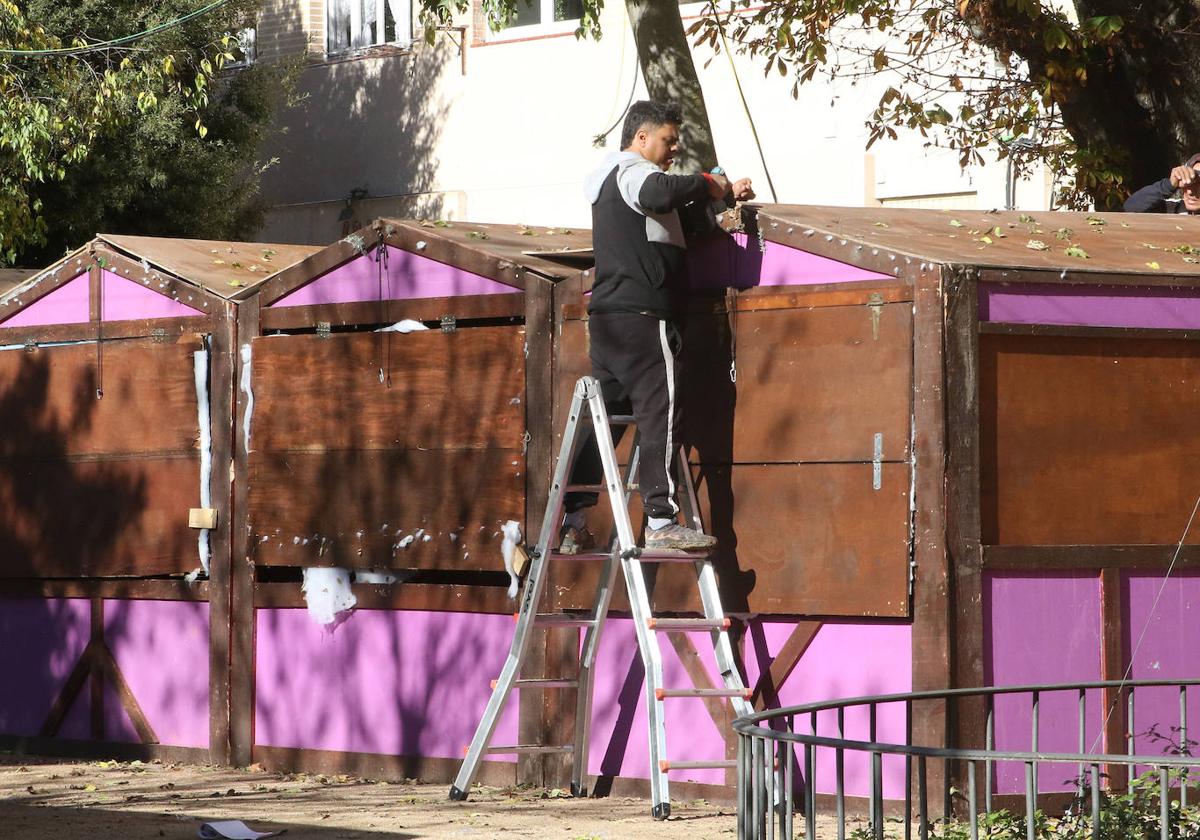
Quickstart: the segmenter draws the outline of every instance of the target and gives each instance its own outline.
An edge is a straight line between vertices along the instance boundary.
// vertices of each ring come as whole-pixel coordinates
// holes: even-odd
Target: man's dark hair
[[[647,100],[642,100],[634,103],[629,109],[623,126],[621,138],[621,150],[628,149],[638,131],[643,127],[655,128],[668,123],[682,126],[682,115],[678,105],[671,103],[663,103]]]

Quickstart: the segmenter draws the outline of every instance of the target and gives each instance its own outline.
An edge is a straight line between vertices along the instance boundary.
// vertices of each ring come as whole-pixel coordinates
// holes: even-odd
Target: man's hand
[[[1185,188],[1192,184],[1200,175],[1196,170],[1191,167],[1184,165],[1173,168],[1170,174],[1170,181],[1173,187],[1178,188]]]
[[[756,197],[749,178],[744,178],[733,182],[731,188],[735,201],[745,201],[752,200]]]
[[[716,200],[723,199],[730,189],[730,184],[728,179],[724,175],[712,173],[709,173],[704,176],[707,182],[710,199]]]

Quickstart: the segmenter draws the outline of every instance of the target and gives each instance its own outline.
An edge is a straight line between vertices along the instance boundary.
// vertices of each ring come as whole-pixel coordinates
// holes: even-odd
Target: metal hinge
[[[164,343],[168,341],[168,336],[165,328],[155,328],[150,330],[150,338],[156,343]]]
[[[457,327],[457,321],[456,316],[448,314],[442,316],[440,319],[440,327],[442,332],[447,333],[456,331]]]
[[[35,352],[38,346],[36,340],[31,339],[24,342],[24,350],[27,352]]]
[[[318,338],[325,339],[329,338],[331,334],[331,323],[327,321],[319,321],[316,326],[316,334]]]
[[[872,335],[874,340],[878,340],[879,336],[879,326],[884,302],[881,293],[873,293],[869,296],[868,303],[872,326]]]
[[[883,441],[883,437],[882,433],[875,433],[874,438],[874,448],[872,464],[873,474],[873,489],[877,491],[881,489],[882,477]]]

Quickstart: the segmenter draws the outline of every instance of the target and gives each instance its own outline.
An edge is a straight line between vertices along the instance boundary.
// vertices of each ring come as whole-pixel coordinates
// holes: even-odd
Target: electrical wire
[[[149,36],[183,24],[226,4],[229,0],[215,0],[212,3],[174,19],[133,34],[110,40],[87,45],[38,50],[24,50],[0,49],[0,55],[7,56],[74,56],[100,51],[129,44]]]
[[[622,123],[632,104],[636,93],[639,79],[640,69],[640,61],[635,57],[633,79],[627,103],[612,125],[608,129],[594,137],[593,144],[598,146],[607,140],[608,135]]]
[[[741,84],[740,79],[725,33],[724,25],[721,20],[714,0],[709,0],[709,7],[717,25],[723,49],[727,57],[738,93],[754,139],[773,202],[778,203],[778,199],[766,161],[761,142]]]

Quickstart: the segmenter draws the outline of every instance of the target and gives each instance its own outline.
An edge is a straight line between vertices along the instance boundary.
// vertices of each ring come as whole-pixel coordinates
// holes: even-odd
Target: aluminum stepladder
[[[635,443],[625,475],[621,475],[607,413],[597,380],[587,375],[576,383],[538,541],[530,556],[529,570],[521,592],[515,632],[509,653],[450,792],[451,800],[465,800],[485,754],[570,754],[572,758],[572,796],[586,796],[587,755],[593,688],[593,668],[619,564],[624,576],[640,654],[645,669],[645,693],[648,716],[652,816],[663,820],[671,814],[667,770],[734,767],[735,760],[675,761],[667,760],[664,699],[675,697],[728,697],[739,716],[752,712],[749,695],[737,667],[709,553],[673,551],[647,551],[638,547],[627,504],[637,478],[640,447]],[[525,744],[492,747],[491,738],[509,695],[516,689],[577,689],[574,740],[568,745]],[[613,512],[614,532],[609,551],[567,556],[555,552],[565,494],[570,491],[606,492]],[[658,632],[709,630],[724,688],[665,688]],[[684,562],[694,564],[705,618],[661,618],[653,616],[642,563]],[[576,679],[521,679],[520,671],[535,627],[580,627],[584,634]],[[536,612],[545,589],[550,560],[568,561],[593,560],[603,564],[591,611],[584,615]],[[579,426],[591,421],[603,468],[604,485],[576,486],[566,484],[582,441]],[[679,452],[680,505],[690,526],[702,531],[694,488],[684,453]],[[633,417],[613,416],[613,425],[633,425]]]

